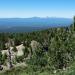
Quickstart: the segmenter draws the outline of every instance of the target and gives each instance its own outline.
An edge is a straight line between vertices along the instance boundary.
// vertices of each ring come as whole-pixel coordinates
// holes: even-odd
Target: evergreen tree
[[[28,56],[29,52],[28,48],[26,46],[24,50],[23,48],[24,57],[26,58]]]
[[[3,69],[2,64],[2,54],[0,49],[0,70],[2,70]]]
[[[15,45],[13,48],[14,53],[15,52],[17,52],[17,49]]]
[[[74,32],[75,30],[75,15],[74,17]]]

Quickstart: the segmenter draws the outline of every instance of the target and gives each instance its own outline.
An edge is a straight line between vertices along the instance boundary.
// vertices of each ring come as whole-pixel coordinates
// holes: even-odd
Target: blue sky
[[[75,0],[0,0],[0,18],[20,18],[35,17],[57,17],[72,18],[75,14]]]

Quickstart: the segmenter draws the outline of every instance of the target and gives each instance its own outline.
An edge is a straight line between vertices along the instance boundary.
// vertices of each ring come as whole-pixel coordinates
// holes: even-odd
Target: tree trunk
[[[14,67],[13,66],[12,63],[11,54],[10,47],[8,50],[9,55],[8,55],[9,67],[10,68]]]

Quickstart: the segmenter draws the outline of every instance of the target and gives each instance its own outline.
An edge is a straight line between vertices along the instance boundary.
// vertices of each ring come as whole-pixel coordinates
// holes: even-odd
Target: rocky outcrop
[[[39,45],[39,42],[38,42],[34,40],[32,40],[30,46],[31,44],[31,47],[33,51],[37,49]]]
[[[17,46],[16,47],[18,51],[16,53],[17,56],[22,56],[23,54],[23,49],[25,49],[25,48],[22,43],[21,45]]]

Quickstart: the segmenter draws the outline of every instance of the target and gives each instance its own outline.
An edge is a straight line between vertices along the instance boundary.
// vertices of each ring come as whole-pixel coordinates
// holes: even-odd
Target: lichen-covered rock
[[[23,49],[25,49],[25,48],[22,43],[21,45],[17,46],[16,47],[18,51],[16,53],[17,56],[22,56],[23,54]]]
[[[31,47],[33,51],[37,49],[39,45],[39,42],[38,42],[34,40],[32,40],[30,46],[31,44]]]

